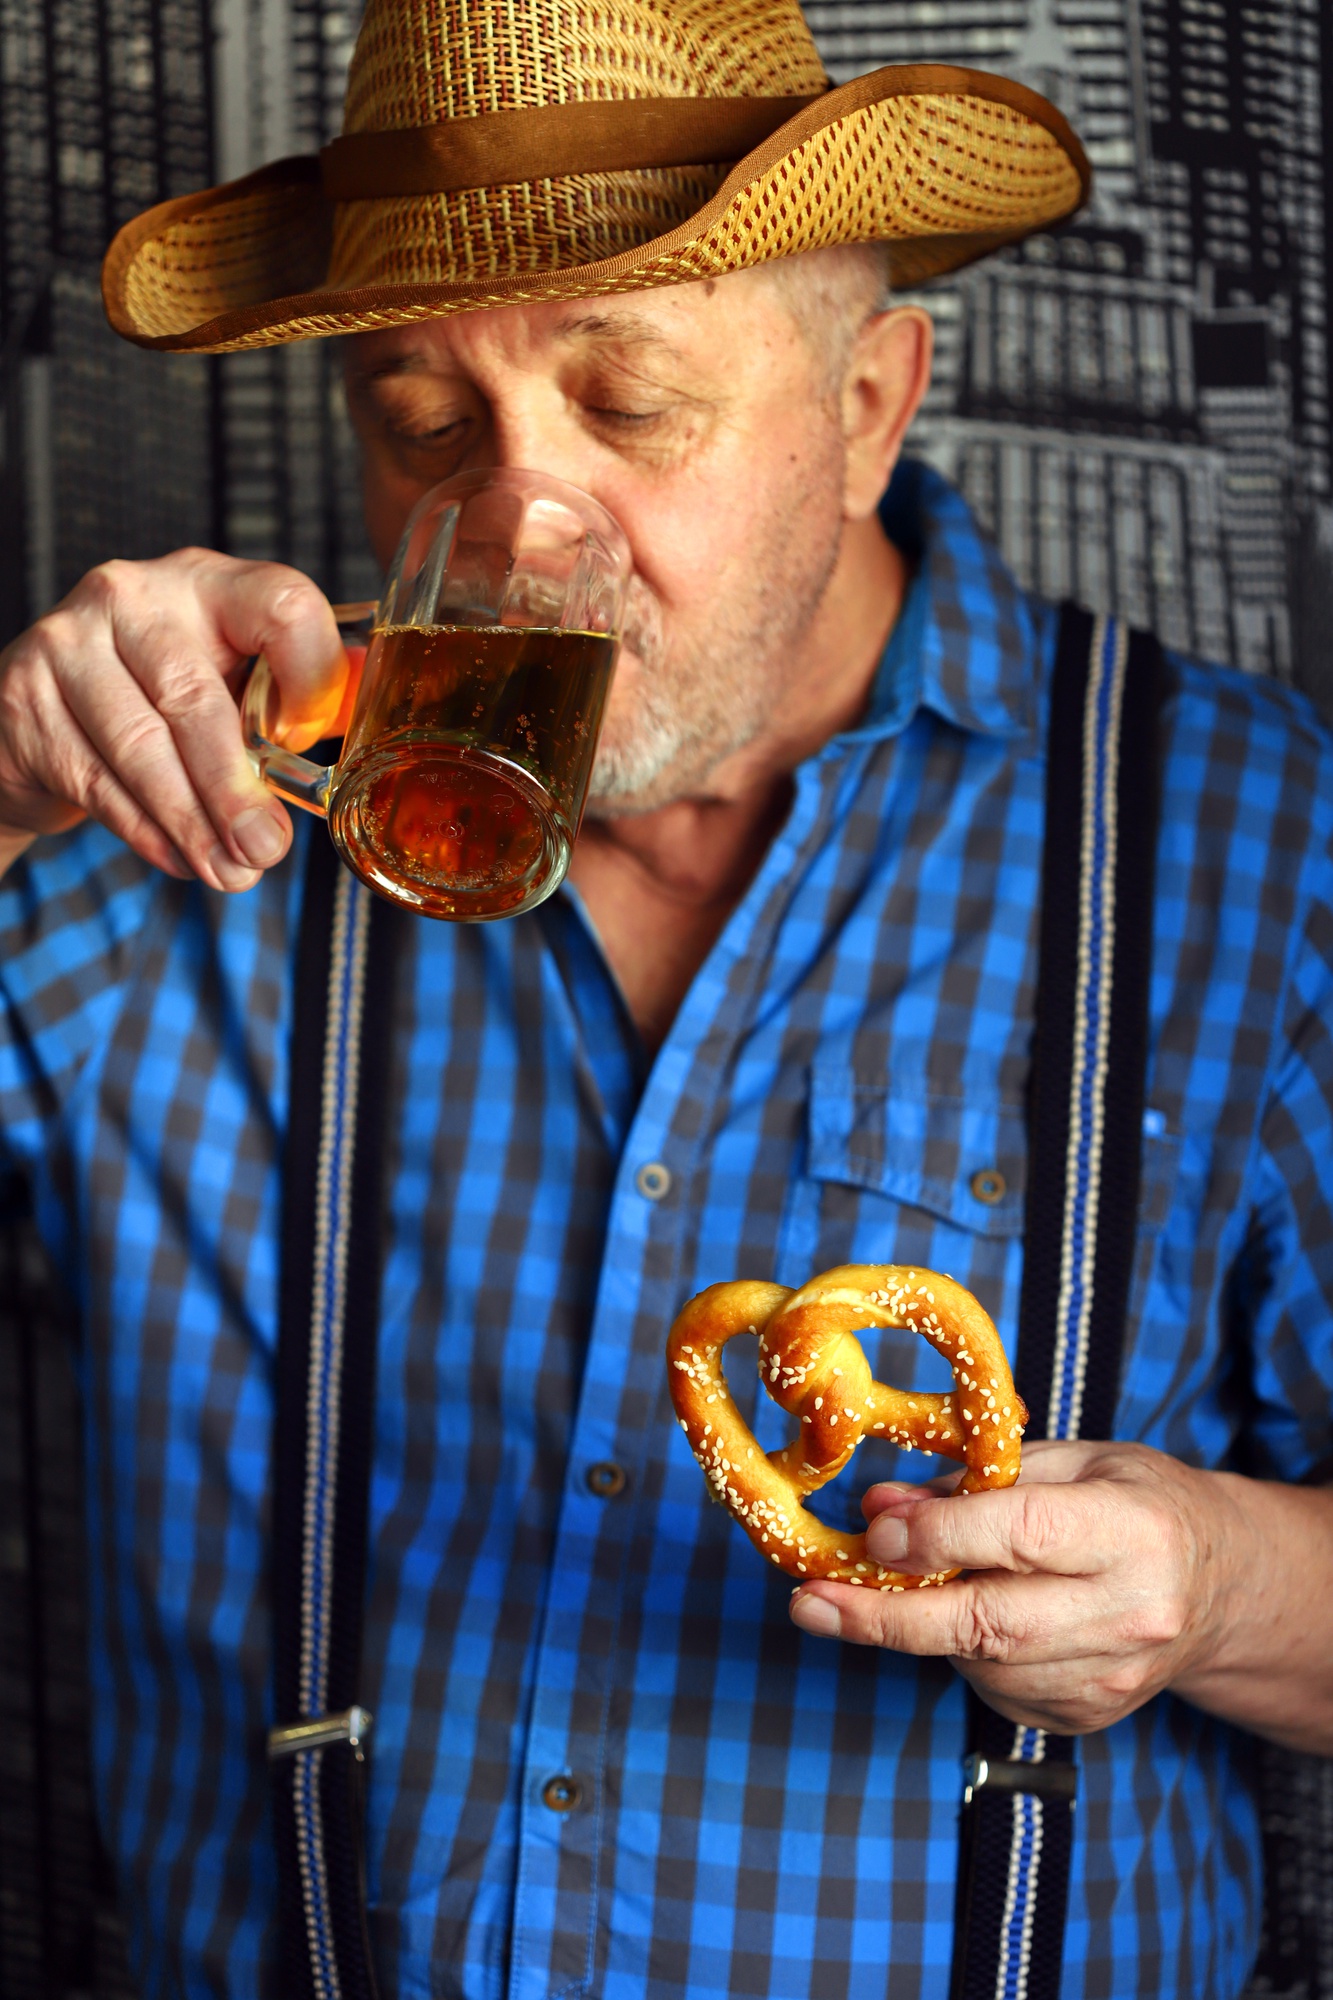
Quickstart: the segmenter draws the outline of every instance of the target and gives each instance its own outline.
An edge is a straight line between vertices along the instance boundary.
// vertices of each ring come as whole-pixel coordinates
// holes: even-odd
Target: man
[[[1330,1455],[1333,1049],[1333,762],[1319,725],[1280,690],[1174,661],[1167,719],[1142,1223],[1115,1442],[1030,1447],[1019,1487],[959,1504],[889,1481],[867,1496],[872,1553],[886,1565],[972,1572],[951,1588],[882,1596],[819,1582],[792,1595],[706,1495],[666,1403],[661,1350],[674,1311],[702,1284],[745,1274],[794,1283],[843,1260],[945,1268],[980,1295],[1013,1353],[1021,1266],[1023,1119],[1035,982],[1050,612],[1024,598],[943,483],[897,460],[929,375],[929,321],[917,307],[883,309],[883,252],[838,248],[602,297],[549,277],[535,300],[402,292],[347,352],[372,541],[386,563],[414,500],[463,465],[535,465],[592,491],[623,523],[636,561],[630,626],[569,891],[527,918],[486,928],[415,923],[391,1021],[394,1072],[366,1637],[369,1909],[380,1976],[390,1994],[945,1994],[949,1974],[965,1681],[1015,1721],[1085,1736],[1065,1960],[1066,1993],[1234,1996],[1256,1948],[1257,1836],[1243,1731],[1333,1750],[1333,1504],[1314,1480]],[[341,700],[343,664],[329,607],[295,572],[197,551],[96,571],[5,653],[0,681],[4,1130],[87,1320],[97,1779],[146,1994],[251,1994],[274,1956],[263,1750],[269,1666],[266,1558],[279,1161],[292,1021],[291,962],[306,842],[247,770],[233,700],[243,660],[262,647],[310,737]],[[341,200],[333,255],[379,255],[393,215],[478,218],[472,188]],[[200,345],[311,328],[311,305],[225,303],[214,267]],[[353,120],[390,44],[413,53],[407,15],[371,12],[348,99]],[[934,1387],[921,1341],[889,1333],[871,1355],[881,1379]],[[164,272],[198,208],[141,231]],[[443,12],[454,75],[483,60]],[[851,1506],[873,1471],[855,1460],[829,1503]],[[756,1435],[777,1444],[787,1420],[759,1399]]]

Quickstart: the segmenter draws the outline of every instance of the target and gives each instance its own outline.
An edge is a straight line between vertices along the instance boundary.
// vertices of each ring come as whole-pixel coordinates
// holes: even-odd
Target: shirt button
[[[997,1168],[984,1168],[973,1174],[970,1181],[970,1190],[974,1198],[985,1205],[992,1206],[998,1204],[1004,1197],[1007,1191],[1006,1177]]]
[[[590,1464],[585,1473],[585,1482],[591,1493],[600,1498],[607,1499],[615,1497],[623,1491],[627,1483],[627,1474],[622,1466],[612,1461],[603,1461]]]
[[[581,1782],[566,1773],[549,1778],[543,1787],[541,1796],[546,1806],[554,1812],[565,1813],[575,1810],[582,1801],[583,1791]]]
[[[652,1201],[659,1201],[668,1193],[672,1182],[672,1175],[664,1163],[654,1161],[646,1163],[639,1168],[635,1176],[635,1184],[641,1196]]]

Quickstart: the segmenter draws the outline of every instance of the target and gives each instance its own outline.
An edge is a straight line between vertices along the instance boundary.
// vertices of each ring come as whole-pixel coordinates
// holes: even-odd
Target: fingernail
[[[273,814],[262,807],[255,807],[244,813],[232,825],[232,837],[246,858],[256,868],[263,868],[276,862],[286,850],[286,835]]]
[[[805,1631],[814,1636],[837,1638],[841,1631],[841,1617],[837,1607],[822,1597],[798,1594],[791,1604],[791,1614],[795,1622]]]
[[[904,1557],[908,1553],[909,1538],[907,1522],[889,1513],[877,1517],[867,1528],[867,1547],[874,1558],[882,1564]]]
[[[219,842],[210,849],[207,858],[207,864],[221,888],[228,892],[245,890],[253,886],[259,878],[257,870],[241,866],[233,860],[225,847]]]

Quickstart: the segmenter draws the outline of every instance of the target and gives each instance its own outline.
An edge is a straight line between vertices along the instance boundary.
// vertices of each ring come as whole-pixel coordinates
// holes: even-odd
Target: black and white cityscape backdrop
[[[805,0],[810,24],[836,81],[891,61],[945,60],[1016,74],[1060,103],[1085,139],[1097,176],[1093,205],[1075,224],[924,294],[938,327],[936,380],[912,444],[960,485],[1026,583],[1154,626],[1165,641],[1252,671],[1293,678],[1333,713],[1333,541],[1327,279],[1333,250],[1327,150],[1333,126],[1333,0]],[[149,557],[189,541],[296,562],[342,599],[375,594],[334,343],[315,343],[219,360],[142,355],[109,335],[100,312],[98,260],[114,228],[141,207],[320,143],[336,131],[359,6],[326,0],[0,0],[0,643],[106,556]],[[0,1990],[8,2000],[119,2000],[128,1990],[87,1806],[76,1401],[57,1332],[59,1309],[14,1188],[0,1236],[0,1893]],[[1333,1766],[1269,1751],[1264,1769],[1269,1912],[1255,1994],[1333,2000]]]
[[[1095,166],[1095,199],[1074,226],[967,274],[934,303],[940,351],[935,391],[919,432],[920,448],[962,487],[1024,582],[1152,625],[1166,642],[1252,670],[1319,681],[1333,563],[1330,500],[1325,94],[1333,74],[1333,18],[1323,0],[902,0],[897,4],[828,5],[807,8],[830,68],[839,81],[876,62],[931,58],[1002,70],[1044,90],[1076,123]]]

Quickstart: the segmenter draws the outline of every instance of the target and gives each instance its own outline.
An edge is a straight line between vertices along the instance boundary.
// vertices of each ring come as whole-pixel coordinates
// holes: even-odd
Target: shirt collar
[[[885,737],[899,732],[922,705],[963,730],[1010,739],[1031,733],[1035,720],[1037,635],[1031,606],[994,546],[984,537],[963,497],[939,474],[919,461],[901,460],[879,510],[886,532],[914,566],[914,574],[876,672],[866,715],[856,729],[842,733],[841,741]]]

